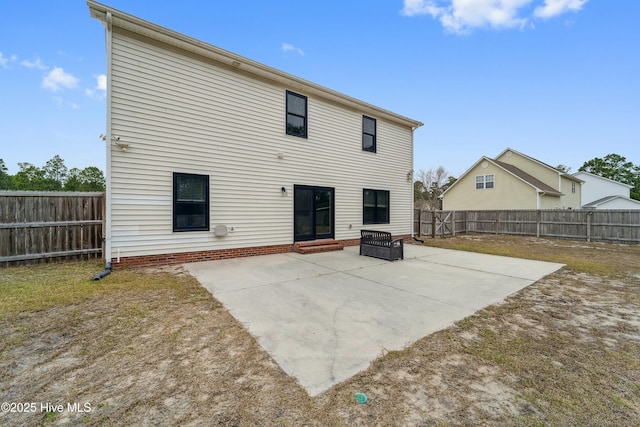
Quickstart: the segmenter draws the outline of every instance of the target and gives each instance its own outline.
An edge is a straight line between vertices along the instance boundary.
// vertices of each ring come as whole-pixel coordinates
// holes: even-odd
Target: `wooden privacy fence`
[[[6,191],[0,191],[0,266],[47,262],[57,259],[83,259],[102,256],[102,241],[104,193]]]
[[[622,243],[640,243],[640,210],[489,210],[467,211],[436,211],[415,209],[414,218],[414,233],[423,236],[454,236],[461,233],[484,233],[568,238],[573,239]]]

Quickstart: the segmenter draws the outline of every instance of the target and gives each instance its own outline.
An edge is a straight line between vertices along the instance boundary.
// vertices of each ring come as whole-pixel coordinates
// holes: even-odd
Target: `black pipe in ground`
[[[92,280],[97,281],[103,278],[111,273],[111,262],[107,262],[104,271],[97,274],[92,278],[94,279]]]

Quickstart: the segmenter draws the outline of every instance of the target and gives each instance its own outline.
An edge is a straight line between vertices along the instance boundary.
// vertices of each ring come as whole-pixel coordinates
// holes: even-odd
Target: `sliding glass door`
[[[321,187],[294,185],[294,241],[304,241],[320,239],[330,239],[334,238],[334,189],[329,187]]]

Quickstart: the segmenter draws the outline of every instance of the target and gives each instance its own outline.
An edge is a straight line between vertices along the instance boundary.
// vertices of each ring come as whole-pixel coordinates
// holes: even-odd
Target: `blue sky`
[[[154,2],[115,0],[104,2],[115,8],[425,123],[415,134],[415,170],[444,166],[454,177],[462,173],[483,155],[496,156],[507,146],[553,165],[566,164],[575,172],[585,161],[615,152],[640,165],[640,30],[637,24],[640,8],[639,0],[369,0],[292,2],[275,0]],[[0,0],[0,155],[13,175],[22,161],[41,166],[58,153],[69,167],[105,166],[104,144],[98,136],[105,131],[105,50],[103,26],[91,17],[84,1],[70,0],[57,2],[34,0],[27,2]]]

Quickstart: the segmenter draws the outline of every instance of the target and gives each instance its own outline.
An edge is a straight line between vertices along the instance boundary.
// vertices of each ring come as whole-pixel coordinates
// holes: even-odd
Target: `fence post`
[[[541,211],[539,210],[537,210],[536,221],[536,237],[540,238],[540,233]]]
[[[102,195],[102,226],[100,234],[100,239],[102,251],[102,260],[109,260],[111,255],[106,253],[106,207],[107,203],[106,202],[107,194],[105,191]]]
[[[587,235],[587,242],[591,242],[591,224],[592,212],[587,212],[587,220],[586,225],[587,231],[586,229]]]
[[[455,211],[451,211],[451,215],[452,233],[452,237],[455,237],[456,233],[456,225],[455,216],[456,212]]]
[[[467,234],[469,234],[469,211],[465,211],[464,218],[465,216],[465,228],[464,232]]]
[[[430,212],[432,217],[431,220],[431,226],[432,224],[431,233],[431,237],[434,238],[436,237],[436,220],[435,211],[431,210]]]
[[[499,233],[499,221],[500,211],[496,211],[495,228],[495,234],[498,235]]]

